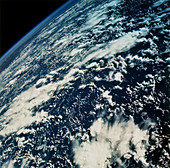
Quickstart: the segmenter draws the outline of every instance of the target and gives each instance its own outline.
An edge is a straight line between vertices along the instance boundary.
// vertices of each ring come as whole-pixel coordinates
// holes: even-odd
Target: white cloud
[[[137,125],[136,126],[132,120],[131,120],[127,122],[120,122],[122,123],[117,122],[112,126],[110,126],[101,119],[96,120],[90,128],[91,136],[94,138],[90,141],[89,139],[79,144],[77,140],[73,141],[75,142],[73,149],[75,156],[74,155],[75,163],[77,164],[82,168],[106,168],[113,162],[117,162],[122,165],[124,164],[120,161],[120,156],[123,156],[128,159],[131,155],[132,154],[134,155],[134,159],[138,161],[140,160],[145,166],[146,167],[148,166],[145,159],[145,154],[148,142],[148,135],[146,130],[140,130]],[[131,142],[134,144],[135,148],[135,152],[130,149],[129,144]],[[84,139],[83,136],[82,139]]]

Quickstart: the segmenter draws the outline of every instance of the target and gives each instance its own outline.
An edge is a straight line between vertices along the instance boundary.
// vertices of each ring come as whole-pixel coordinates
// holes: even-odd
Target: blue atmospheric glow
[[[27,42],[27,40],[31,39],[29,38],[35,35],[33,34],[35,34],[48,24],[53,18],[55,18],[63,13],[74,5],[79,1],[81,0],[70,0],[68,1],[60,7],[56,9],[53,13],[48,16],[36,26],[31,30],[23,37],[10,48],[0,59],[0,66],[2,65],[5,60],[11,56],[13,55],[11,55],[14,51],[14,50],[18,49],[23,43]]]

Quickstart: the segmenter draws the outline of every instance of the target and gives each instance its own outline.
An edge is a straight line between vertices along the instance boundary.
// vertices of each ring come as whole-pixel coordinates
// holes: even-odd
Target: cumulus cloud
[[[139,161],[142,162],[145,167],[149,167],[148,166],[145,159],[145,154],[148,143],[148,137],[147,130],[140,130],[138,126],[134,124],[135,123],[131,120],[127,122],[120,122],[122,123],[116,122],[113,126],[109,126],[108,123],[104,123],[104,122],[101,118],[96,121],[93,124],[90,128],[90,134],[91,138],[84,138],[88,136],[86,133],[82,138],[83,142],[79,143],[78,140],[75,140],[73,149],[75,162],[77,164],[82,168],[107,168],[111,166],[109,165],[116,163],[116,162],[124,167],[125,167],[124,163],[122,162],[120,158],[123,157],[128,160],[132,155],[137,162]]]

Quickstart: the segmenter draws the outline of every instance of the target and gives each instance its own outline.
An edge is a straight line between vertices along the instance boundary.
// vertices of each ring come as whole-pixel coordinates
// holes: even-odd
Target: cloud
[[[122,155],[125,159],[129,159],[132,155],[134,158],[136,162],[141,161],[146,168],[148,166],[145,159],[145,153],[147,148],[148,142],[148,137],[147,130],[140,130],[138,126],[134,124],[135,123],[131,120],[127,122],[120,122],[122,123],[116,122],[113,126],[109,126],[108,123],[104,123],[104,122],[101,118],[96,121],[93,124],[90,128],[90,134],[91,138],[84,138],[89,136],[86,133],[81,139],[84,141],[81,143],[79,143],[78,140],[75,140],[73,150],[75,163],[79,165],[80,167],[81,168],[105,168],[110,167],[110,165],[117,162],[121,166],[125,167],[124,163],[121,161],[120,157],[122,157]]]

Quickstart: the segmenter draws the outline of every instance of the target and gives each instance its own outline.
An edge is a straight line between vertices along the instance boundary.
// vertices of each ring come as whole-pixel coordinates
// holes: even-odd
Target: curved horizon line
[[[63,5],[58,8],[53,12],[41,21],[27,33],[19,40],[9,49],[0,57],[0,73],[5,69],[7,65],[6,66],[4,65],[3,67],[3,64],[6,64],[9,62],[7,61],[6,60],[11,57],[12,52],[15,52],[20,46],[21,48],[21,45],[25,43],[29,40],[28,37],[32,36],[42,29],[44,27],[52,20],[55,19],[53,18],[59,16],[63,13],[72,7],[80,1],[81,0],[68,0],[68,1],[63,4]],[[4,62],[6,61],[6,63]]]

